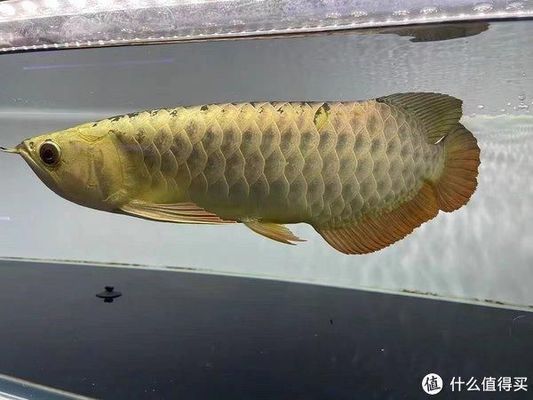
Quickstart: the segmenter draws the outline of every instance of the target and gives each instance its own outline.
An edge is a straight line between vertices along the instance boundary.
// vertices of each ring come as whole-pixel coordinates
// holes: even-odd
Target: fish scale
[[[137,149],[141,149],[144,168],[149,172],[150,189],[142,200],[173,201],[190,200],[224,217],[257,218],[285,222],[302,221],[333,225],[359,219],[363,213],[376,213],[393,208],[397,202],[413,196],[424,179],[432,179],[442,166],[442,148],[428,143],[416,121],[404,112],[386,104],[369,101],[362,103],[301,103],[223,104],[180,108],[141,113],[132,117],[124,116],[128,123],[119,119],[111,124],[127,128],[122,133],[138,143]],[[180,187],[179,193],[168,193],[168,187]],[[237,207],[242,215],[232,215]]]

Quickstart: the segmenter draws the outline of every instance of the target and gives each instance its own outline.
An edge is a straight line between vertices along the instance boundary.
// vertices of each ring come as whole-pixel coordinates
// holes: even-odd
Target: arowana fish
[[[392,244],[438,214],[439,210],[450,212],[467,203],[476,188],[479,160],[479,149],[475,138],[459,121],[462,115],[461,100],[445,95],[432,93],[403,93],[360,102],[266,102],[219,104],[152,110],[114,117],[27,139],[13,149],[2,150],[20,154],[44,183],[61,197],[88,207],[164,222],[221,224],[238,222],[271,239],[292,244],[300,240],[284,224],[308,222],[335,249],[348,254],[373,252]]]

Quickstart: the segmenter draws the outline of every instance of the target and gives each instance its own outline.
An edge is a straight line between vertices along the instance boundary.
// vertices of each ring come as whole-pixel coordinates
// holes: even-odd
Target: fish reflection
[[[407,36],[411,37],[410,42],[422,42],[441,41],[459,38],[475,36],[489,29],[489,23],[485,22],[474,22],[472,23],[453,23],[441,24],[410,26],[379,29],[379,33],[386,34],[396,34],[400,36]]]
[[[265,102],[214,104],[147,111],[114,117],[27,139],[15,148],[2,150],[20,154],[44,183],[57,194],[73,202],[96,209],[164,222],[204,224],[242,223],[256,233],[289,245],[301,241],[284,224],[307,222],[336,250],[349,254],[365,254],[381,249],[403,238],[424,222],[434,218],[440,210],[450,212],[466,204],[476,188],[479,160],[479,149],[475,138],[459,121],[462,115],[461,101],[450,96],[434,93],[402,93],[360,102]]]

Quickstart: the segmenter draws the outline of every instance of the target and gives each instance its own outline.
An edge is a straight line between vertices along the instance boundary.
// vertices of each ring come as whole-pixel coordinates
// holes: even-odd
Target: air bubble
[[[87,2],[86,0],[69,0],[69,2],[72,6],[80,9],[85,7]]]
[[[511,102],[509,102],[508,101],[507,106],[511,106]]]
[[[21,2],[21,5],[24,10],[25,11],[29,13],[33,13],[37,10],[37,6],[32,1],[28,0]]]
[[[393,15],[396,16],[405,16],[409,15],[409,11],[407,10],[397,10],[393,12]]]
[[[366,16],[369,14],[366,11],[358,10],[351,13],[351,16],[357,18]]]
[[[58,0],[45,0],[44,3],[45,7],[50,8],[57,8],[59,5]]]
[[[0,14],[5,14],[3,15],[11,16],[15,15],[16,11],[14,7],[10,5],[6,4],[0,4]]]
[[[524,8],[524,4],[523,3],[519,1],[515,1],[508,4],[505,8],[505,10],[511,11],[520,10]]]
[[[425,7],[420,10],[420,14],[427,15],[429,15],[437,13],[438,9],[435,7]]]
[[[484,109],[484,105],[481,105],[481,104],[476,107],[481,110],[482,109]]]
[[[326,18],[336,19],[342,16],[341,15],[341,14],[337,12],[326,13]]]
[[[476,4],[473,8],[473,11],[477,12],[482,13],[490,11],[494,8],[492,4],[490,3],[478,3],[480,4]]]
[[[525,103],[526,97],[526,95],[522,93],[518,97],[519,102],[518,107],[519,110],[526,110],[530,107]]]

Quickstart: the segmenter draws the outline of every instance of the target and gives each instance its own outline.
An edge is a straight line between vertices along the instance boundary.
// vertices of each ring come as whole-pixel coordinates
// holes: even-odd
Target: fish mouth
[[[14,148],[7,148],[0,146],[0,151],[2,151],[8,153],[20,154],[20,152],[18,148],[18,146]]]
[[[14,148],[9,149],[3,148],[1,150],[5,152],[18,154],[23,157],[23,158],[28,164],[37,166],[38,167],[37,163],[33,160],[31,156],[30,151],[24,140],[23,142],[18,145]]]
[[[5,152],[19,154],[23,158],[33,171],[39,175],[43,169],[33,158],[30,150],[25,140],[23,142],[18,145],[14,148],[10,148],[10,149],[1,147],[1,150]]]
[[[23,142],[13,148],[0,147],[0,151],[15,154],[19,154],[26,162],[34,172],[38,175],[42,174],[42,168],[38,163],[34,161],[31,155],[30,150],[24,140]]]

